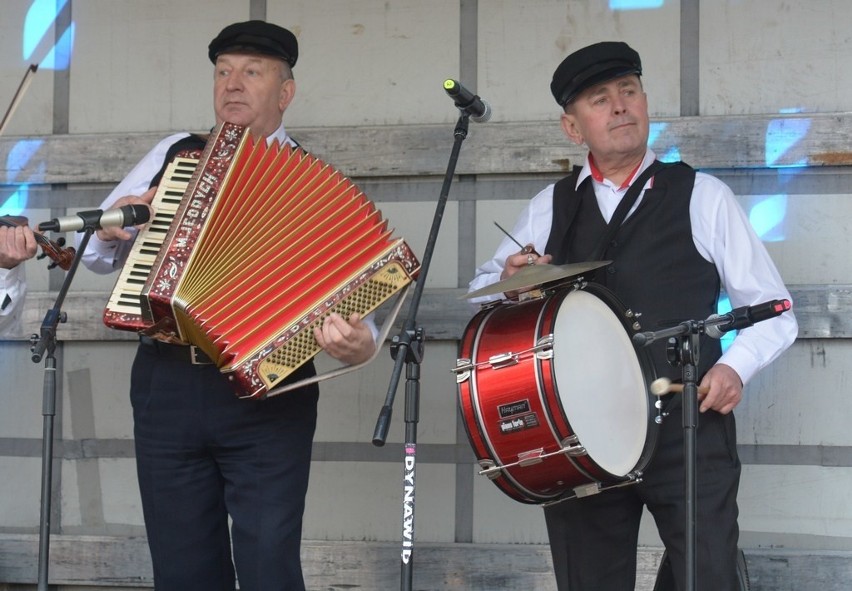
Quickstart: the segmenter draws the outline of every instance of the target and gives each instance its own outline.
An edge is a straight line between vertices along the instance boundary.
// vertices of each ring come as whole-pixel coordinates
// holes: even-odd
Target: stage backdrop
[[[492,122],[472,125],[463,146],[418,316],[427,338],[421,376],[417,455],[415,587],[419,589],[553,589],[542,509],[514,502],[479,474],[456,407],[455,364],[458,340],[474,310],[459,298],[478,264],[488,258],[502,237],[494,222],[509,227],[528,198],[580,162],[584,152],[561,136],[558,108],[548,92],[552,71],[566,54],[590,42],[622,39],[640,51],[653,122],[651,146],[665,160],[681,159],[724,179],[734,189],[792,291],[801,337],[783,357],[748,384],[737,414],[743,476],[740,497],[742,541],[755,589],[843,589],[852,575],[852,431],[848,427],[852,266],[848,257],[852,159],[851,4],[845,1],[553,0],[375,0],[288,2],[281,0],[4,0],[0,22],[0,110],[10,103],[30,63],[40,65],[0,141],[0,205],[2,213],[27,215],[34,223],[96,206],[157,139],[181,130],[208,130],[213,123],[208,43],[226,24],[255,17],[288,26],[298,36],[297,95],[285,118],[288,129],[305,147],[352,177],[422,257],[450,152],[458,112],[441,85],[453,77],[490,102]],[[105,329],[99,317],[116,278],[79,271],[63,307],[69,320],[58,327],[58,385],[52,501],[52,580],[65,588],[150,588],[151,580],[134,465],[128,374],[135,348],[134,335]],[[368,369],[324,384],[304,530],[306,571],[310,588],[389,589],[396,585],[403,526],[404,394],[401,385],[386,446],[371,445],[375,422],[388,388],[392,362],[388,347]],[[26,338],[0,341],[0,583],[35,583],[41,472],[43,363],[32,363]],[[30,287],[23,335],[38,331],[63,282],[63,273],[36,259],[25,264]],[[641,535],[641,590],[651,588],[661,543],[646,518]]]

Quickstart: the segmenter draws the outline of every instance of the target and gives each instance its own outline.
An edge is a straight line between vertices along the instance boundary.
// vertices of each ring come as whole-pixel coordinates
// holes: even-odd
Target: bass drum
[[[648,351],[634,347],[630,337],[636,330],[633,317],[610,291],[595,283],[564,289],[549,296],[516,303],[505,301],[482,309],[466,326],[460,345],[456,369],[459,403],[467,435],[484,473],[509,497],[524,503],[546,504],[636,482],[653,454],[658,429],[654,400],[648,388],[656,376]]]

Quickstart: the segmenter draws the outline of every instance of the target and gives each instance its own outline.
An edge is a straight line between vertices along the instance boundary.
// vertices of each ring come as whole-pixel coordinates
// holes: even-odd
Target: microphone
[[[775,317],[791,309],[791,301],[785,300],[773,300],[752,306],[745,306],[735,309],[728,313],[720,315],[716,314],[710,316],[705,322],[704,331],[709,337],[720,339],[725,332],[749,327],[758,322]]]
[[[37,226],[40,231],[51,231],[62,232],[81,231],[91,228],[95,230],[111,227],[122,227],[141,224],[148,222],[150,218],[150,209],[144,204],[124,205],[117,209],[112,209],[105,211],[99,209],[79,212],[75,215],[56,218],[50,221],[41,223]]]
[[[448,95],[453,99],[456,106],[462,111],[467,113],[474,122],[484,123],[490,120],[492,114],[490,105],[487,102],[468,90],[457,81],[452,79],[447,79],[444,83],[444,88]]]

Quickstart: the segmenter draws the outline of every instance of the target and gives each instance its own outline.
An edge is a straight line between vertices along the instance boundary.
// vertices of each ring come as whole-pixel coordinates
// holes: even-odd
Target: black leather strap
[[[182,361],[195,365],[209,365],[214,363],[201,349],[193,345],[182,345],[162,342],[143,335],[140,338],[141,345],[147,347],[156,352],[159,356],[175,360]]]
[[[609,223],[605,232],[589,260],[594,261],[601,260],[609,244],[617,232],[650,177],[667,165],[657,160],[656,160],[635,179],[619,203]]]

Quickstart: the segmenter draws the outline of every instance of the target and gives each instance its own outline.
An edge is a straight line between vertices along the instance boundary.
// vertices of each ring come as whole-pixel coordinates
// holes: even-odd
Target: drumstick
[[[494,225],[499,229],[516,244],[520,247],[523,254],[534,254],[537,256],[541,256],[531,246],[524,246],[517,240],[507,231],[494,220]]]
[[[651,383],[650,388],[651,393],[656,396],[662,396],[669,393],[682,393],[684,388],[684,384],[673,384],[669,378],[658,378]],[[709,391],[709,387],[705,386],[698,387],[698,394],[707,394]]]

